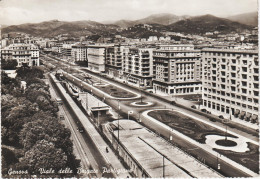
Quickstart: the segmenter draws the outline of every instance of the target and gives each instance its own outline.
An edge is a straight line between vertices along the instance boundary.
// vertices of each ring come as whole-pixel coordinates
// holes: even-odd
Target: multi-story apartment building
[[[258,122],[259,98],[259,71],[258,50],[246,50],[224,49],[202,49],[202,57],[203,61],[202,65],[203,71],[203,79],[202,77],[203,90],[202,94],[203,100],[203,106],[207,109],[211,111],[216,114],[221,114],[226,117],[230,119],[236,118],[253,122],[253,123]]]
[[[29,66],[39,66],[39,51],[38,47],[32,44],[29,44],[20,43],[16,44],[12,44],[7,47],[6,47],[1,50],[1,58],[7,60],[14,59],[12,60],[17,60],[18,65],[17,66],[17,67],[21,67],[24,63],[25,64]]]
[[[201,93],[201,54],[199,50],[194,50],[194,45],[161,45],[158,49],[154,50],[153,54],[154,72],[153,88],[154,92],[166,95],[171,95],[169,94],[177,95],[182,94],[180,95],[187,94],[197,94]]]
[[[88,64],[88,68],[89,66],[90,70],[101,72],[105,72],[105,67],[106,51],[108,47],[111,47],[111,45],[88,45],[87,54]]]
[[[137,48],[126,48],[124,49],[122,65],[122,70],[124,74],[124,79],[128,81],[133,83],[138,84],[141,86],[147,87],[152,86],[153,70],[153,48],[139,48],[135,47]]]
[[[121,78],[123,74],[122,71],[122,67],[123,53],[123,49],[124,49],[128,46],[122,45],[115,45],[107,48],[105,63],[105,69],[106,73],[112,76]]]
[[[68,59],[72,58],[72,44],[63,44],[61,50],[62,55],[64,59]]]
[[[86,46],[82,44],[75,44],[77,45],[72,45],[71,55],[74,62],[82,62],[87,61],[87,46]]]

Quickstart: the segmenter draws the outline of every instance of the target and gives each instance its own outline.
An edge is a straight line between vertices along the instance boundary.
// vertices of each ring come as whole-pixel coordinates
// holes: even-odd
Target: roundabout
[[[132,102],[131,105],[140,107],[144,107],[153,105],[155,103],[149,102],[142,102],[138,101],[140,102]]]
[[[248,147],[247,141],[243,139],[238,137],[238,138],[229,137],[226,139],[225,140],[225,136],[215,135],[208,135],[207,134],[205,143],[213,148],[217,149],[233,151],[234,152],[239,152],[241,153],[246,152],[251,150]]]

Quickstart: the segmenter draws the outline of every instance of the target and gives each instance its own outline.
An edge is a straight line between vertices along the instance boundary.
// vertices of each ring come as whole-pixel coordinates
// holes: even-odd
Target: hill
[[[177,16],[173,14],[167,13],[163,13],[161,14],[155,14],[147,17],[143,19],[142,19],[135,21],[139,24],[155,24],[168,25],[174,23],[178,21],[183,20],[188,18],[188,16]]]
[[[68,34],[72,36],[81,36],[97,34],[107,35],[114,32],[118,27],[119,26],[113,25],[105,25],[97,22],[91,21],[77,21],[69,22],[63,21],[53,20],[51,21],[46,21],[44,22],[31,24],[31,23],[19,25],[14,25],[6,27],[2,29],[2,33],[19,32],[30,34],[34,36],[51,37],[53,37],[60,34]]]
[[[156,35],[161,37],[163,32],[171,31],[192,34],[204,34],[207,32],[211,32],[218,31],[222,33],[239,32],[247,29],[251,29],[252,26],[247,25],[236,22],[223,18],[216,17],[211,15],[197,16],[193,17],[181,16],[181,17],[170,14],[159,14],[153,15],[146,18],[135,21],[131,21],[125,20],[118,21],[112,24],[104,24],[93,21],[75,21],[71,22],[61,21],[55,20],[38,23],[30,23],[18,25],[14,25],[2,28],[2,34],[7,33],[15,32],[26,33],[34,36],[43,37],[54,37],[61,34],[67,34],[72,37],[89,36],[111,37],[115,35],[120,35],[131,38],[145,38]],[[167,24],[171,22],[175,22],[169,25]],[[124,30],[120,29],[120,27],[124,27]]]
[[[120,20],[113,23],[112,24],[119,26],[123,28],[125,28],[140,24],[153,24],[168,25],[176,22],[180,20],[186,19],[190,16],[178,16],[173,14],[167,13],[160,13],[162,14],[157,14],[151,15],[145,18],[132,21],[128,20]]]
[[[227,19],[238,22],[244,24],[254,26],[256,26],[254,27],[258,26],[258,12],[253,12],[249,13],[246,13],[233,16],[227,17]]]
[[[179,21],[168,26],[168,29],[175,32],[182,32],[192,34],[203,34],[207,32],[211,32],[218,31],[222,33],[239,32],[240,32],[246,29],[250,29],[253,27],[247,25],[232,21],[224,18],[220,18],[212,15],[204,15],[202,16],[197,16],[193,17],[183,20]]]

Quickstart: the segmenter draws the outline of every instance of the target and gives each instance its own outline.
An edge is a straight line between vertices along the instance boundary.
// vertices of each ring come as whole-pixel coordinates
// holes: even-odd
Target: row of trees
[[[29,175],[35,175],[39,176],[41,168],[46,170],[53,169],[55,172],[47,176],[50,177],[60,177],[57,171],[61,169],[70,168],[74,173],[65,176],[68,177],[74,176],[75,175],[80,162],[76,160],[73,151],[73,145],[70,139],[71,133],[59,120],[57,116],[58,108],[56,103],[51,98],[48,85],[43,81],[44,74],[42,69],[36,67],[34,68],[23,67],[18,69],[17,70],[17,77],[14,79],[9,78],[5,73],[1,73],[2,81],[2,98],[1,96],[2,104],[1,108],[2,116],[2,121],[1,125],[2,131],[2,147],[7,155],[2,155],[2,175],[8,177],[10,173],[10,169],[17,171],[27,171]],[[21,81],[26,81],[27,85],[26,89],[22,90],[20,86]]]

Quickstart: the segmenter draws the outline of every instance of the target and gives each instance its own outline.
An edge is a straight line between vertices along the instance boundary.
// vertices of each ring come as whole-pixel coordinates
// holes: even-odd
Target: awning
[[[253,113],[252,120],[256,120],[258,117],[255,113],[254,115]]]
[[[244,111],[242,111],[241,114],[241,116],[245,116],[246,112]]]
[[[250,118],[252,114],[251,113],[247,113],[246,116],[246,118]]]
[[[241,119],[243,119],[245,115],[246,112],[244,111],[242,111],[239,117]]]
[[[237,108],[234,114],[234,115],[238,115],[240,112],[239,108],[238,110]]]

